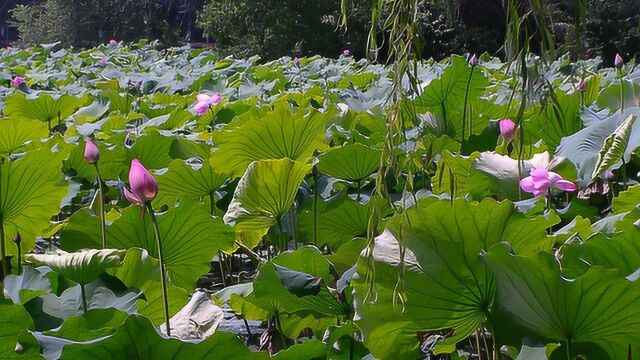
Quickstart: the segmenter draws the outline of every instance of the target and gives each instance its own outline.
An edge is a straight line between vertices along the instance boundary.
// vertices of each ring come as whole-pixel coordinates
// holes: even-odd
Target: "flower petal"
[[[130,191],[125,187],[123,187],[123,194],[126,199],[132,204],[143,205],[143,202],[136,196]]]
[[[536,190],[534,186],[533,178],[531,176],[521,179],[519,185],[520,183],[520,188],[524,191],[530,193],[532,193]]]
[[[201,102],[205,103],[209,101],[210,98],[211,97],[205,94],[198,94],[196,97],[197,102]]]
[[[554,186],[558,188],[559,189],[567,191],[573,191],[577,190],[577,186],[573,183],[567,180],[565,180],[561,179],[554,183]]]

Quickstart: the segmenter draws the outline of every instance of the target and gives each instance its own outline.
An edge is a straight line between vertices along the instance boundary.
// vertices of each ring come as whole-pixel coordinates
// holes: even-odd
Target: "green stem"
[[[317,247],[317,243],[318,213],[317,207],[318,205],[318,196],[319,198],[318,189],[318,177],[315,171],[314,172],[314,185],[313,212],[313,245]]]
[[[462,127],[461,144],[465,144],[465,135],[466,117],[467,109],[468,97],[470,88],[470,84],[473,74],[475,67],[471,67],[471,69],[468,80],[467,80],[465,96],[464,101],[463,114],[462,123]],[[471,128],[470,131],[471,133]]]
[[[86,319],[88,308],[87,298],[85,286],[84,284],[80,284],[82,301],[83,309],[83,313]]]
[[[478,359],[481,360],[483,359],[482,355],[482,351],[480,343],[480,335],[478,330],[476,330],[475,335],[476,345],[478,353]]]
[[[570,347],[571,340],[569,339],[567,339],[566,344],[566,350],[567,360],[571,360],[571,345]]]
[[[171,338],[171,331],[169,309],[168,301],[167,280],[166,272],[163,254],[162,247],[161,237],[156,217],[154,211],[150,202],[147,202],[145,205],[151,218],[154,230],[157,246],[161,278],[162,294],[166,330],[166,334]]]
[[[0,262],[2,262],[2,264],[3,278],[9,275],[10,273],[8,263],[6,260],[6,248],[4,232],[4,224],[2,223],[2,219],[0,216]]]
[[[356,201],[359,202],[360,202],[361,196],[360,194],[361,190],[361,180],[358,180],[357,182],[357,186]]]
[[[279,218],[277,222],[278,223],[278,227],[280,234],[280,253],[287,251],[287,240],[284,233],[282,222],[283,221]]]
[[[18,275],[21,275],[22,273],[22,263],[21,258],[22,256],[21,241],[17,241],[19,242],[16,242],[17,250],[17,261]]]
[[[294,205],[292,209],[289,213],[291,226],[292,230],[292,240],[294,244],[294,249],[298,248],[297,242],[296,231],[295,212],[296,206],[294,202]]]
[[[624,110],[624,84],[621,71],[619,69],[620,83],[620,93],[621,93],[620,97],[621,103],[620,112],[622,113]]]
[[[215,196],[214,192],[211,192],[210,194],[209,192],[210,210],[210,215],[213,216],[215,215]]]
[[[106,220],[105,211],[105,196],[102,179],[101,178],[97,162],[93,165],[95,165],[96,171],[96,180],[98,184],[98,187],[100,194],[99,198],[100,202],[100,225],[102,246],[103,250],[107,248]]]

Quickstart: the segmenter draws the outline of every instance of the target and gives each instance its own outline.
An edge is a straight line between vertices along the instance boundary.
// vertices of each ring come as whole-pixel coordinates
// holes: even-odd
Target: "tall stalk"
[[[157,246],[158,255],[161,278],[162,296],[166,329],[166,333],[170,338],[171,334],[170,317],[168,301],[167,281],[167,277],[163,254],[161,237],[159,228],[156,217],[154,211],[150,202],[147,202],[145,205],[149,214],[151,218],[156,240]]]
[[[4,223],[3,219],[4,215],[0,212],[0,261],[2,264],[3,278],[9,275],[9,267],[6,261],[6,247],[4,231]],[[0,200],[1,202],[2,190],[2,167],[4,163],[4,159],[0,157]]]
[[[96,170],[96,180],[98,184],[98,189],[100,194],[99,198],[100,208],[100,215],[99,213],[100,218],[101,238],[102,248],[105,249],[107,248],[106,220],[105,209],[105,203],[106,193],[105,195],[102,179],[99,170],[97,161],[94,165]]]
[[[80,284],[81,291],[81,295],[83,310],[83,314],[85,318],[87,316],[88,308],[88,304],[86,291],[85,284]]]

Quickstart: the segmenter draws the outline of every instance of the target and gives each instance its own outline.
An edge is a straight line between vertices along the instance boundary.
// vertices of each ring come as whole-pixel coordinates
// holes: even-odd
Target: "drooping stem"
[[[150,202],[147,202],[145,205],[151,218],[154,230],[157,246],[159,264],[161,277],[162,295],[165,319],[166,333],[170,338],[171,335],[171,331],[169,309],[168,301],[167,282],[167,277],[162,248],[162,243],[159,228],[156,217],[154,211]]]
[[[100,218],[101,236],[102,248],[105,249],[107,248],[106,220],[105,211],[105,198],[106,198],[103,185],[98,166],[97,162],[95,163],[96,173],[96,180],[98,184],[98,189],[100,193],[99,199],[100,203],[100,215],[99,213]]]
[[[84,284],[80,284],[81,291],[81,295],[83,308],[83,313],[86,318],[88,310],[88,305],[86,291],[85,286]]]
[[[467,82],[466,86],[466,90],[465,94],[463,111],[462,124],[461,144],[465,144],[465,134],[466,118],[467,108],[468,98],[470,87],[470,82],[471,82],[475,66],[472,66],[471,69]],[[470,132],[472,131],[470,127]]]

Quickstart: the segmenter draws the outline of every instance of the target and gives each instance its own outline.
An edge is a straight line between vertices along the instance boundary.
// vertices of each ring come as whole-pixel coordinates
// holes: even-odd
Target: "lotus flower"
[[[115,39],[111,39],[109,42],[110,45],[117,45],[117,41]]]
[[[100,61],[100,65],[104,66],[107,65],[108,61],[108,58],[105,56],[103,56]]]
[[[535,196],[545,195],[548,193],[548,189],[552,187],[567,191],[574,191],[578,189],[575,184],[562,178],[559,174],[549,171],[544,168],[533,168],[531,171],[529,176],[520,181],[520,188],[526,192],[531,193]]]
[[[143,205],[149,203],[157,196],[158,190],[158,186],[157,182],[151,173],[143,166],[139,160],[135,159],[131,161],[131,168],[129,174],[129,188],[123,187],[123,194],[128,201],[133,204]]]
[[[25,83],[25,79],[24,78],[19,76],[15,76],[11,81],[11,85],[15,87],[19,87],[21,85]]]
[[[614,63],[615,67],[620,68],[624,63],[624,61],[622,57],[618,52],[615,56],[614,61]]]
[[[506,142],[512,141],[516,136],[516,125],[511,119],[505,118],[507,119],[500,120],[499,124],[500,132],[501,135]]]
[[[477,56],[475,55],[477,54],[473,54],[469,59],[468,64],[469,62],[469,66],[474,67],[478,65],[479,61]]]
[[[210,96],[203,94],[199,94],[196,98],[197,102],[194,108],[198,115],[204,115],[208,110],[211,106],[216,105],[220,103],[222,99],[221,95],[216,93]]]
[[[87,139],[85,143],[84,154],[85,159],[86,159],[89,164],[94,164],[98,161],[100,157],[100,153],[99,149],[91,139]]]
[[[343,49],[342,56],[347,57],[351,56],[351,54],[349,49],[345,49],[344,51]]]

